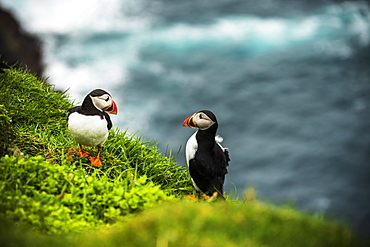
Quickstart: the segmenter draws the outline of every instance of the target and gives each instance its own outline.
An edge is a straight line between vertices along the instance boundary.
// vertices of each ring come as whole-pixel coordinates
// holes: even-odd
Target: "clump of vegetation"
[[[0,134],[1,132],[0,139],[0,157],[5,155],[6,154],[6,150],[8,150],[9,146],[10,143],[13,138],[13,134],[11,126],[11,119],[8,115],[8,113],[4,106],[5,105],[0,105]]]
[[[146,175],[133,180],[129,171],[123,172],[119,178],[111,179],[101,171],[95,170],[88,175],[83,167],[77,168],[69,166],[63,166],[46,162],[44,158],[40,156],[18,160],[14,157],[2,157],[0,163],[0,188],[2,192],[0,196],[0,202],[1,214],[9,219],[26,222],[35,229],[50,233],[76,232],[95,228],[103,224],[113,223],[120,220],[125,216],[154,206],[161,202],[173,200],[174,196],[169,196],[151,181],[148,182]]]
[[[11,67],[0,74],[0,129],[2,133],[0,140],[0,243],[11,246],[84,246],[88,247],[101,246],[253,246],[361,246],[348,227],[335,221],[302,213],[290,208],[279,208],[256,201],[254,196],[243,202],[227,199],[226,203],[191,202],[180,198],[195,193],[185,167],[176,165],[173,158],[161,155],[155,145],[116,129],[112,129],[101,156],[104,166],[97,168],[92,166],[87,158],[74,156],[77,146],[67,129],[67,110],[74,105],[68,99],[67,94],[55,91],[53,87],[38,79],[27,71]],[[97,148],[85,148],[93,155]]]

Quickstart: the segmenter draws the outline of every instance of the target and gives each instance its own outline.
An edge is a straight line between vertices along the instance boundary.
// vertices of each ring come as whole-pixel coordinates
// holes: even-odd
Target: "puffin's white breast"
[[[107,139],[109,134],[108,131],[106,118],[102,120],[100,116],[90,115],[84,115],[77,112],[73,112],[75,113],[70,114],[68,120],[68,127],[72,135],[76,142],[82,145],[89,146],[93,146],[102,145]]]
[[[196,138],[196,136],[197,130],[188,140],[186,144],[186,161],[188,166],[189,164],[189,160],[193,159],[195,156],[196,152],[198,148],[198,144]]]
[[[189,167],[189,160],[193,159],[194,158],[198,148],[198,144],[196,138],[197,130],[188,140],[186,144],[186,162]],[[201,191],[200,190],[193,179],[192,177],[191,179],[193,184],[197,191]]]

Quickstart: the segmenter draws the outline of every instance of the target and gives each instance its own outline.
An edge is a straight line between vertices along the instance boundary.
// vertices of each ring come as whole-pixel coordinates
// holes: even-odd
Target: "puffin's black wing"
[[[68,121],[70,114],[75,113],[73,112],[78,112],[81,108],[81,106],[78,106],[68,109],[68,113],[69,112],[67,117],[67,121]],[[68,126],[68,123],[67,124]]]
[[[219,187],[222,192],[225,178],[225,176],[228,172],[227,167],[229,165],[228,162],[230,161],[229,154],[227,150],[227,149],[222,148],[219,144],[216,144],[214,149],[215,163],[216,163],[215,166],[216,174],[219,184],[220,187]]]
[[[78,112],[81,108],[81,106],[75,106],[75,107],[68,109],[69,115],[68,113],[68,117],[71,113],[75,112]]]
[[[226,161],[226,164],[227,162],[226,166],[229,166],[228,161],[229,163],[230,159],[229,153],[227,148],[224,148],[224,152],[223,150]]]

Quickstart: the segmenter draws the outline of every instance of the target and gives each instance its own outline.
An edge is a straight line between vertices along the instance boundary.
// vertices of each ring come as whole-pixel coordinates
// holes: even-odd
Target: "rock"
[[[0,69],[8,67],[1,62],[6,61],[10,66],[18,62],[22,64],[23,67],[27,67],[32,73],[36,73],[38,77],[43,77],[43,71],[42,54],[41,47],[42,43],[38,37],[32,34],[26,32],[21,26],[18,20],[8,11],[0,7],[0,54],[2,54],[0,60]]]

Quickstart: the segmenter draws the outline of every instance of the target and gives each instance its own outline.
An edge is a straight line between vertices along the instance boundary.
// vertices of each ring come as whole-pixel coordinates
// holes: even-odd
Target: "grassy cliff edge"
[[[116,129],[111,130],[109,139],[105,144],[102,154],[103,168],[92,168],[87,159],[74,156],[74,151],[77,147],[66,127],[67,110],[74,105],[68,99],[67,94],[55,91],[53,87],[24,70],[13,68],[5,70],[0,76],[0,129],[2,133],[0,140],[0,191],[0,241],[8,246],[113,246],[312,246],[361,246],[354,233],[344,224],[321,216],[314,216],[286,207],[277,207],[254,200],[245,202],[229,200],[225,203],[190,202],[183,197],[194,192],[186,169],[176,164],[172,158],[161,155],[156,146]],[[95,153],[95,148],[89,148],[88,152]]]

